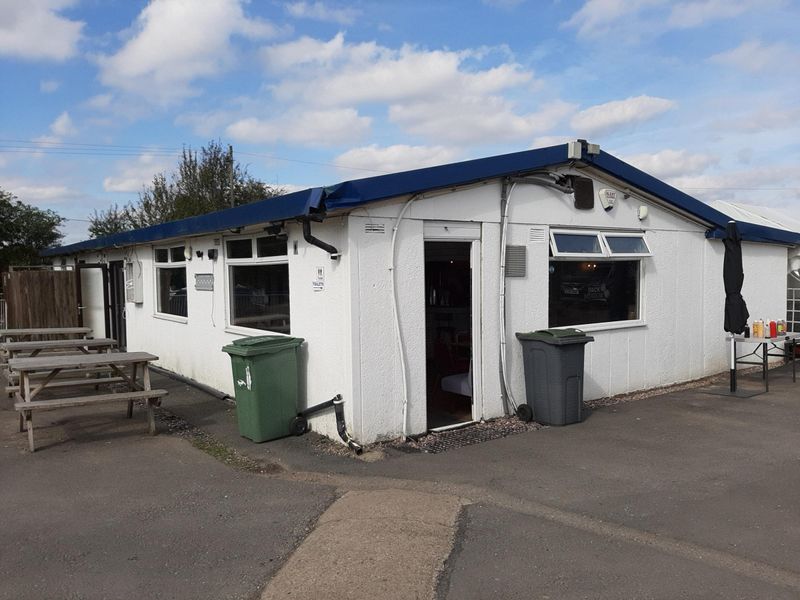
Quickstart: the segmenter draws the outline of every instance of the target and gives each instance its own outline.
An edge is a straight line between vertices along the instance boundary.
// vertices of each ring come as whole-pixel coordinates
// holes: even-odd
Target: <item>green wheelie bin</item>
[[[297,416],[298,382],[297,351],[305,339],[278,335],[265,335],[239,339],[221,349],[231,357],[239,434],[258,443],[291,435],[292,419]]]

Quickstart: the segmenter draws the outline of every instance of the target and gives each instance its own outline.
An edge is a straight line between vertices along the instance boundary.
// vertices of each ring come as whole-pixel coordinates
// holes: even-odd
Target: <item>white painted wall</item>
[[[585,398],[590,399],[697,378],[727,369],[723,323],[722,243],[706,240],[704,227],[632,194],[607,213],[599,205],[591,211],[576,211],[570,196],[536,186],[518,185],[511,196],[508,244],[527,245],[527,277],[507,279],[508,359],[513,394],[519,402],[524,400],[521,349],[513,333],[548,327],[548,242],[531,242],[531,229],[548,231],[550,227],[589,227],[603,230],[644,229],[654,257],[643,259],[641,323],[613,328],[586,327],[596,340],[586,347]],[[352,214],[313,225],[313,234],[337,247],[343,255],[337,262],[304,241],[299,225],[289,226],[289,256],[292,335],[305,338],[300,368],[302,406],[319,403],[340,392],[345,400],[347,423],[355,437],[364,442],[394,437],[402,432],[402,376],[392,316],[390,236],[406,197],[353,210]],[[414,200],[398,230],[397,275],[401,326],[408,364],[409,434],[425,431],[425,364],[424,225],[426,221],[477,222],[481,224],[481,345],[483,364],[478,418],[489,418],[503,415],[499,373],[499,325],[500,183],[490,182]],[[155,316],[155,280],[152,246],[140,246],[126,251],[143,262],[144,304],[127,304],[129,349],[154,352],[161,366],[233,395],[229,358],[219,349],[239,337],[266,332],[228,327],[225,260],[209,261],[206,250],[216,248],[223,254],[222,235],[193,238],[187,242],[205,255],[187,262],[188,319],[168,319]],[[786,248],[771,245],[744,244],[745,296],[752,315],[775,319],[785,312]],[[312,420],[312,427],[336,440],[333,412]],[[194,291],[195,273],[215,273],[215,292]],[[325,269],[324,291],[313,291],[317,266]],[[636,215],[639,205],[649,205],[649,217],[641,222]],[[368,233],[365,224],[384,225],[384,233]],[[594,188],[614,187],[599,181]],[[118,258],[95,256],[86,261]]]
[[[143,304],[126,303],[128,351],[147,351],[159,356],[158,365],[234,396],[229,357],[220,348],[241,337],[270,334],[266,331],[228,326],[227,273],[223,257],[225,236],[215,235],[173,241],[155,246],[181,245],[184,241],[193,248],[193,258],[187,262],[188,318],[156,316],[156,277],[153,258],[153,246],[139,246],[125,250],[125,256],[142,262],[144,289]],[[345,259],[334,262],[324,251],[305,243],[300,226],[289,226],[289,251],[291,336],[305,338],[300,354],[300,408],[320,403],[341,392],[345,400],[346,419],[349,425],[353,423],[353,401],[351,391],[349,301],[350,285],[346,246],[345,220],[331,219],[325,223],[313,225],[313,234],[343,250]],[[312,428],[332,437],[337,437],[334,414],[330,410],[310,420]],[[194,289],[195,273],[214,273],[215,291],[198,291]],[[323,291],[314,291],[312,285],[318,265],[324,268],[325,285]],[[121,259],[122,255],[91,254],[84,257],[88,262]],[[219,250],[220,258],[214,261],[208,259],[207,250],[213,248]],[[196,250],[203,250],[203,258],[194,256]]]
[[[596,340],[586,347],[585,399],[597,398],[694,379],[727,369],[723,327],[722,242],[705,239],[705,227],[636,196],[621,201],[610,213],[598,206],[591,211],[575,211],[571,197],[540,187],[521,184],[512,192],[508,244],[528,246],[528,272],[525,278],[507,278],[507,332],[509,374],[513,394],[519,403],[525,398],[521,350],[514,333],[548,327],[548,242],[530,242],[531,228],[548,231],[550,227],[613,229],[644,229],[654,256],[642,260],[642,322],[635,326],[584,327]],[[399,230],[398,273],[402,312],[401,317],[410,377],[410,433],[419,433],[425,430],[425,389],[423,225],[426,220],[482,221],[482,303],[483,401],[478,415],[487,418],[503,415],[499,378],[499,212],[500,184],[490,183],[413,202]],[[359,432],[365,441],[394,436],[402,430],[402,399],[399,360],[391,328],[391,298],[388,268],[391,231],[404,199],[355,211],[350,218],[350,246],[358,248],[353,283],[356,289],[361,332],[358,361],[361,366],[362,422]],[[745,284],[743,292],[753,315],[780,315],[784,301],[785,247],[744,243]],[[365,223],[384,223],[385,235],[363,233]],[[650,214],[643,222],[638,219],[637,208],[647,204]],[[598,181],[594,189],[612,186]]]

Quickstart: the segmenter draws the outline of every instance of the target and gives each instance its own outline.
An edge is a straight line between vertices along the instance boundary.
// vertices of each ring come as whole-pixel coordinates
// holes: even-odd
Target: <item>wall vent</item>
[[[526,277],[526,263],[527,261],[526,246],[506,246],[506,258],[505,277]]]
[[[381,223],[366,223],[364,227],[364,232],[367,234],[385,234],[385,224]]]
[[[543,243],[547,241],[547,237],[545,229],[539,228],[531,228],[529,232],[529,243]]]

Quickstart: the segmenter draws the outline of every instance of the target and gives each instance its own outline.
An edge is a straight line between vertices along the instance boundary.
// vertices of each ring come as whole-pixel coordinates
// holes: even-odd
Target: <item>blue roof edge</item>
[[[725,238],[725,229],[728,222],[734,219],[718,210],[621,160],[601,150],[598,155],[588,155],[584,152],[583,161],[613,176],[662,199],[675,206],[713,225],[706,233],[706,238],[719,239]],[[800,245],[800,233],[745,222],[737,221],[737,225],[743,241]]]
[[[570,162],[567,144],[548,147],[342,182],[332,186],[312,188],[211,213],[43,250],[41,256],[54,256],[155,242],[168,239],[221,232],[255,224],[290,220],[330,210],[345,210],[371,202],[473,183],[489,179],[523,174],[547,167],[552,167]],[[687,194],[603,151],[595,155],[588,154],[584,145],[580,161],[658,198],[711,225],[706,235],[710,238],[724,237],[725,227],[730,217]],[[800,234],[760,225],[740,222],[739,227],[743,240],[759,242],[800,245]]]

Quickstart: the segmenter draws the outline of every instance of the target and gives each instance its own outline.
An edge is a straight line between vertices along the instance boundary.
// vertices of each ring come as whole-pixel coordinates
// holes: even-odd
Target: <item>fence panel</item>
[[[12,328],[74,327],[79,325],[76,281],[75,271],[60,271],[39,269],[11,271],[6,275],[5,288],[5,297],[7,308],[7,327]]]

